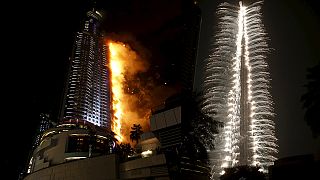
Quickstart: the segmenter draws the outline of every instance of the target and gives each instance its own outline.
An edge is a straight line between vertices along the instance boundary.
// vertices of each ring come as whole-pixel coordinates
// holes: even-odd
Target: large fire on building
[[[141,58],[138,53],[133,50],[129,45],[118,41],[106,40],[106,44],[108,48],[109,63],[106,67],[110,69],[112,112],[112,131],[117,135],[115,136],[119,143],[130,143],[130,128],[134,124],[140,124],[145,132],[149,129],[148,119],[151,114],[151,106],[145,106],[145,102],[150,102],[150,98],[149,94],[145,88],[141,88],[141,84],[137,76],[140,73],[146,72],[149,66],[146,60]]]

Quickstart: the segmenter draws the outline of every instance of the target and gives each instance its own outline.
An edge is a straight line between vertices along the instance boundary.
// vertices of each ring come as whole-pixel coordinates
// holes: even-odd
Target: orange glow
[[[107,44],[109,48],[109,65],[111,80],[112,104],[113,114],[112,119],[112,123],[111,127],[116,136],[115,136],[119,142],[130,143],[130,128],[134,123],[142,126],[144,131],[149,130],[149,125],[148,121],[151,111],[150,109],[146,108],[142,110],[138,105],[141,100],[137,94],[133,93],[130,89],[127,84],[128,79],[130,80],[135,79],[135,75],[139,72],[143,72],[147,70],[147,64],[138,56],[136,52],[131,49],[129,45],[126,45],[120,42],[108,41]]]
[[[119,142],[122,142],[123,138],[121,134],[121,120],[123,115],[122,102],[123,97],[123,93],[122,88],[123,90],[124,74],[124,62],[122,58],[119,53],[120,49],[120,44],[110,42],[109,45],[110,59],[109,59],[111,74],[111,80],[112,102],[112,106],[114,114],[113,113],[112,122],[112,130],[116,135],[116,137]]]

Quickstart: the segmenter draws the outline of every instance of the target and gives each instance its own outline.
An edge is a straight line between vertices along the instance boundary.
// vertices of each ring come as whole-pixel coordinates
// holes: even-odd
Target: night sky
[[[9,21],[6,27],[9,35],[4,39],[10,49],[4,52],[7,56],[1,60],[7,63],[2,67],[3,89],[2,98],[5,105],[1,136],[4,140],[2,146],[4,151],[2,160],[8,179],[15,179],[15,175],[18,169],[24,165],[41,112],[50,112],[56,117],[59,106],[68,60],[70,55],[75,32],[79,30],[80,22],[89,8],[90,2],[71,0],[67,2],[60,0],[49,0],[35,3],[26,2],[19,4],[18,8],[11,8],[16,14]],[[265,26],[270,38],[269,46],[273,49],[268,59],[272,81],[272,94],[275,102],[276,122],[276,134],[279,139],[279,157],[310,153],[314,151],[315,143],[311,136],[311,132],[303,119],[303,113],[300,97],[306,90],[302,87],[305,83],[306,69],[320,60],[320,26],[319,7],[315,1],[291,0],[267,0],[263,9]],[[97,5],[105,8],[107,18],[105,23],[106,31],[127,36],[135,40],[151,54],[150,61],[156,72],[160,74],[159,83],[169,81],[173,86],[176,82],[175,73],[179,66],[178,60],[181,56],[179,46],[182,25],[180,17],[182,12],[181,0],[138,0],[134,1],[126,0],[103,1]],[[198,60],[202,60],[208,56],[209,38],[212,33],[215,22],[213,18],[217,2],[210,0],[204,0],[200,3],[203,14]],[[176,65],[169,70],[164,70],[172,64]]]

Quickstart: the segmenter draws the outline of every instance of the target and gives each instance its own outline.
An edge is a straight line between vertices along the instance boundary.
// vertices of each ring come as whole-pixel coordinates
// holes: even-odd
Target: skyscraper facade
[[[212,53],[206,61],[205,73],[204,77],[203,86],[204,90],[202,110],[212,118],[224,123],[215,139],[214,149],[209,154],[212,166],[212,172],[215,178],[224,173],[224,168],[245,165],[259,166],[261,171],[267,172],[268,166],[273,164],[277,151],[277,147],[275,133],[275,129],[272,97],[269,91],[270,81],[266,56],[269,50],[266,40],[266,35],[262,22],[261,7],[262,3],[258,2],[245,6],[240,1],[239,6],[227,3],[223,3],[218,7],[217,14],[219,22],[218,25],[218,31],[214,37],[215,43]]]
[[[107,63],[106,48],[100,28],[102,20],[102,15],[94,9],[87,12],[87,16],[85,19],[80,31],[76,33],[74,45],[71,58],[70,59],[70,66],[61,112],[61,121],[82,120],[90,122],[98,126],[110,128],[110,87],[109,72],[106,67]]]
[[[33,150],[39,145],[41,136],[43,132],[50,128],[54,126],[54,125],[50,118],[50,114],[46,113],[40,113],[40,123],[38,127],[36,136],[33,144],[32,149]]]

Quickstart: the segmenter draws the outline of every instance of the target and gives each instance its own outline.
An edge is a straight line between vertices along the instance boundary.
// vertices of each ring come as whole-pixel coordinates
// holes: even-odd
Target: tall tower
[[[87,12],[87,16],[85,19],[80,31],[76,33],[74,45],[71,58],[70,59],[70,67],[67,80],[63,104],[62,105],[61,116],[61,121],[65,121],[82,120],[90,122],[98,126],[110,128],[110,91],[109,72],[106,67],[107,63],[106,48],[100,29],[102,19],[102,15],[94,9]]]
[[[273,164],[277,150],[274,122],[273,103],[272,98],[269,91],[270,81],[266,59],[266,54],[268,50],[266,39],[266,35],[262,21],[261,8],[262,2],[255,2],[248,6],[244,5],[240,2],[238,6],[227,3],[220,4],[217,11],[217,15],[219,20],[218,27],[218,31],[214,37],[215,43],[212,53],[206,61],[205,73],[203,83],[204,92],[203,111],[214,119],[219,121],[224,124],[215,140],[215,149],[208,154],[211,160],[213,177],[217,177],[225,172],[222,168],[244,165],[260,166],[262,171],[266,172],[269,166]]]
[[[180,71],[180,79],[182,87],[182,91],[185,93],[191,94],[193,91],[195,71],[196,61],[198,50],[198,44],[199,36],[201,21],[201,11],[197,0],[187,0],[182,2],[183,13],[182,20],[183,18],[182,41],[181,40],[182,48],[182,59]]]

